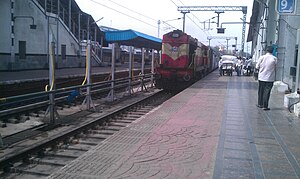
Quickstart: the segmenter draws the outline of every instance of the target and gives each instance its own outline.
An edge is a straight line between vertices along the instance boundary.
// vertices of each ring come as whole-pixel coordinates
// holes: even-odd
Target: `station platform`
[[[152,111],[146,116],[136,121],[126,128],[119,131],[65,167],[53,174],[48,178],[102,178],[168,178],[172,179],[205,178],[300,178],[300,119],[283,107],[283,93],[272,92],[270,100],[270,110],[266,111],[256,107],[258,83],[253,77],[243,76],[219,76],[217,71],[210,74]]]

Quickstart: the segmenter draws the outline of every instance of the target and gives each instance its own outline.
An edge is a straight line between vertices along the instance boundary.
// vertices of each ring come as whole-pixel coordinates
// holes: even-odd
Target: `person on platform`
[[[223,73],[222,72],[222,67],[223,61],[221,57],[220,57],[218,65],[219,69],[219,73],[221,77]]]
[[[252,59],[250,56],[250,58],[246,60],[246,66],[245,64],[246,70],[246,75],[249,76],[251,75],[252,71]]]
[[[241,74],[243,63],[241,57],[239,57],[237,62],[236,67],[237,76],[240,76]]]
[[[275,81],[275,68],[277,63],[277,59],[276,57],[272,55],[273,50],[273,46],[269,46],[268,48],[267,46],[267,53],[259,58],[255,68],[259,70],[258,77],[259,86],[258,89],[258,102],[257,107],[262,108],[264,109],[262,110],[270,110],[269,105],[268,107],[271,90],[273,86],[273,82]]]

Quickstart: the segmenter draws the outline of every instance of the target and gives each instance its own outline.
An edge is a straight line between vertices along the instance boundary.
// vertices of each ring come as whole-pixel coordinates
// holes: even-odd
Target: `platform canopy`
[[[153,49],[160,50],[162,45],[162,40],[158,38],[145,34],[129,29],[130,30],[105,31],[105,38],[108,43],[119,43],[120,45],[135,46],[133,47],[144,48],[142,47],[147,48]]]

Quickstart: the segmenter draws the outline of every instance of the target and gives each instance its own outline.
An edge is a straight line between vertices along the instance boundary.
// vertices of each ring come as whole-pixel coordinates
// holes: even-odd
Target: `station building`
[[[55,58],[56,68],[85,67],[85,51],[88,34],[92,45],[94,57],[93,63],[101,62],[99,49],[103,44],[104,33],[100,30],[92,16],[82,11],[74,0],[0,0],[0,21],[2,25],[0,29],[0,71],[14,71],[21,70],[44,69],[48,69],[49,54],[53,51]]]
[[[290,89],[295,90],[296,82],[296,72],[298,47],[297,42],[297,29],[300,29],[300,23],[299,25],[300,17],[300,0],[288,1],[289,2],[295,2],[295,8],[293,9],[293,13],[282,13],[278,12],[278,5],[275,0],[254,0],[253,3],[252,15],[250,21],[249,31],[247,39],[247,42],[252,42],[252,50],[253,60],[257,61],[260,56],[265,54],[267,46],[274,46],[276,50],[273,54],[278,57],[278,62],[276,72],[276,80],[280,81],[288,85]]]

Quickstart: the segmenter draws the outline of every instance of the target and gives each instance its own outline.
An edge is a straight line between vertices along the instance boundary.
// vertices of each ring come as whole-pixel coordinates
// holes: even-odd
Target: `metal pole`
[[[227,42],[227,54],[229,54],[229,47],[228,43],[230,39],[227,38],[226,40]]]
[[[153,77],[154,71],[154,66],[155,62],[154,64],[155,58],[154,54],[155,56],[154,49],[152,49],[152,55],[151,53],[152,58],[151,67],[151,74],[152,72],[151,79],[151,87],[155,86],[154,85],[154,75]]]
[[[235,54],[237,50],[237,37],[235,37]]]
[[[131,45],[129,48],[129,84],[128,91],[129,89],[129,94],[131,94],[131,89],[132,75],[132,64],[133,54],[132,56],[133,51],[133,47]]]
[[[56,40],[56,54],[55,58],[56,56],[55,61],[55,66],[54,71],[56,67],[57,68],[58,68],[58,64],[59,62],[58,58],[59,52],[59,18],[56,18],[56,22],[57,26],[56,31],[56,37],[57,35]]]
[[[111,101],[114,101],[114,88],[115,72],[115,43],[113,43],[112,46],[112,56],[111,71],[112,80],[111,78],[112,81],[111,84],[111,89],[110,93]]]
[[[89,22],[89,18],[88,16],[87,25],[87,52],[88,50],[87,54],[88,58],[87,59],[87,66],[88,70],[87,77],[87,85],[90,85],[91,66],[90,61],[91,61],[90,56],[90,39],[89,34],[90,36],[89,32],[90,30],[89,26],[90,26]],[[88,86],[87,89],[86,104],[87,102],[87,110],[90,110],[91,104],[91,100],[90,102],[91,96],[90,92],[91,90],[91,86]]]
[[[141,72],[141,76],[142,74],[141,78],[142,82],[141,80],[141,90],[143,91],[144,84],[143,80],[144,76],[143,78],[144,73],[144,69],[145,59],[145,48],[140,49],[142,50],[142,57]]]
[[[101,36],[101,47],[100,52],[101,62],[104,63],[103,56],[103,36]]]
[[[11,51],[10,65],[12,65],[8,68],[11,68],[8,70],[13,70],[13,65],[15,61],[15,52],[14,39],[15,35],[14,30],[15,28],[14,24],[15,26],[14,21],[15,23],[13,16],[14,18],[14,10],[15,12],[14,5],[15,3],[14,2],[16,1],[12,0],[11,1],[11,18],[12,16],[11,21],[11,46],[10,53]]]
[[[242,42],[242,47],[241,48],[242,52],[241,56],[244,56],[244,50],[245,38],[246,24],[246,18],[247,12],[244,12],[243,17],[243,21],[242,34],[242,38],[241,42],[242,40],[241,44]]]
[[[185,16],[187,12],[182,12],[183,14],[183,32],[185,32]]]
[[[72,9],[72,5],[71,7],[72,0],[69,0],[69,7],[68,20],[69,21],[68,24],[69,29],[71,30],[71,17]],[[60,2],[61,1],[57,2],[60,3]]]
[[[78,39],[80,50],[81,53],[81,35],[80,37],[81,33],[80,35],[81,28],[81,24],[80,19],[81,19],[81,15],[79,12],[78,17]]]
[[[160,34],[160,25],[161,21],[159,19],[158,21],[158,33],[157,37],[159,38]]]
[[[97,37],[96,39],[97,35],[97,25],[95,22],[95,26],[94,37],[95,35],[94,40],[94,51],[98,57],[98,53],[96,52],[98,52],[96,46],[97,48],[96,44],[97,46]]]
[[[298,29],[297,32],[297,37],[298,51],[297,55],[298,55],[297,59],[297,63],[296,76],[295,93],[299,87],[299,82],[300,66],[300,47],[299,49],[300,45],[300,29]]]
[[[50,31],[49,38],[49,85],[50,89],[48,90],[54,90],[54,78],[53,78],[55,74],[54,73],[54,54],[55,42],[53,42],[53,37],[51,32]],[[50,119],[49,119],[51,124],[52,122],[54,125],[55,121],[54,106],[55,99],[54,101],[54,95],[53,93],[49,93],[49,103],[50,103],[49,107]]]

